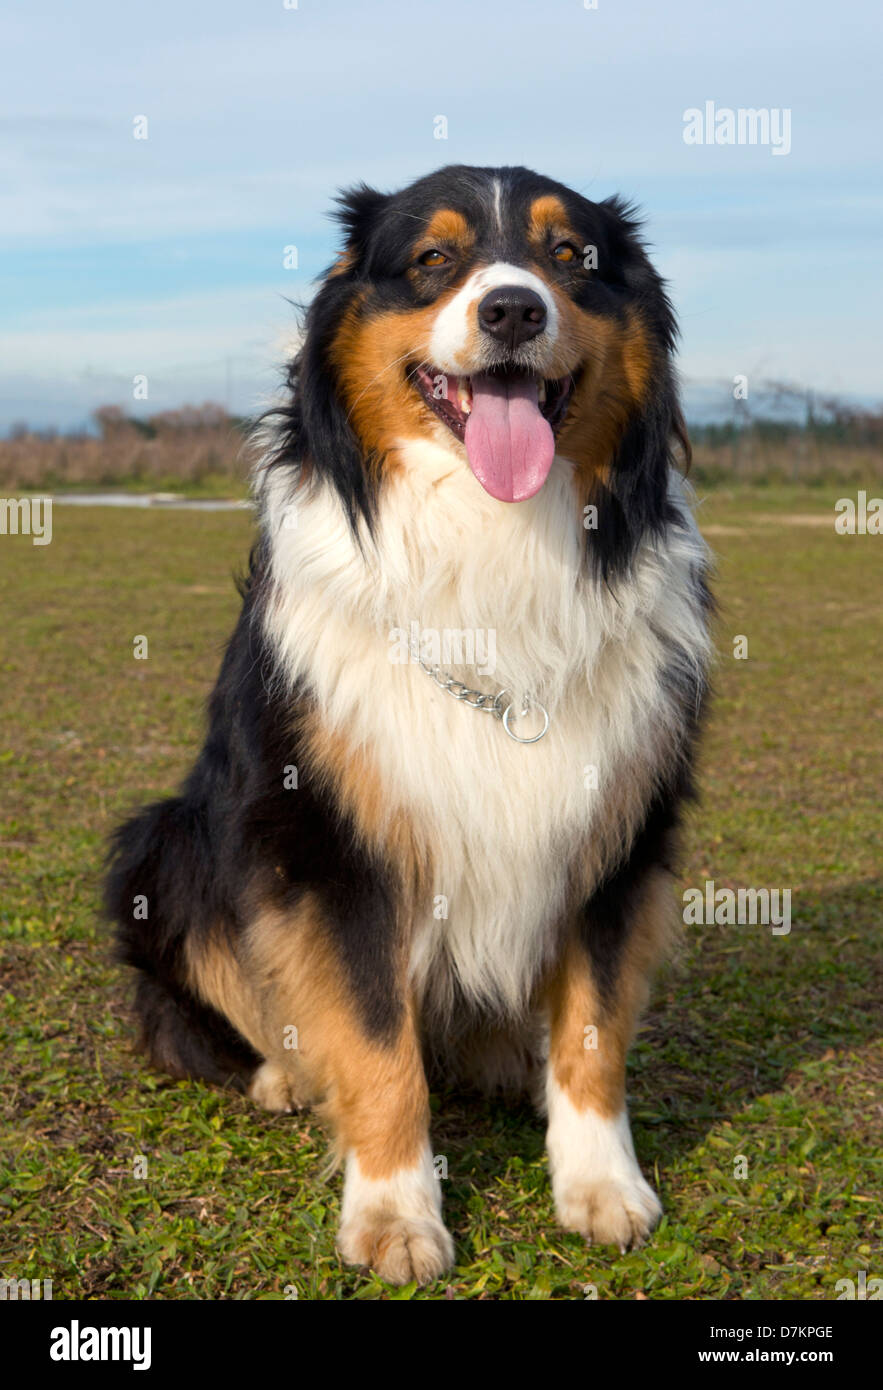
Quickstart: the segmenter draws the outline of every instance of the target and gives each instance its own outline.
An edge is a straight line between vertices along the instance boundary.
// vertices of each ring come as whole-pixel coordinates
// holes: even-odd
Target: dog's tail
[[[136,969],[135,1009],[140,1029],[139,1043],[155,1067],[177,1077],[196,1077],[218,1084],[233,1084],[243,1089],[262,1059],[224,1016],[197,998],[188,985],[185,951],[186,938],[213,914],[213,886],[206,868],[208,829],[204,814],[180,797],[150,805],[118,829],[112,840],[104,891],[105,914],[115,923],[116,959]]]

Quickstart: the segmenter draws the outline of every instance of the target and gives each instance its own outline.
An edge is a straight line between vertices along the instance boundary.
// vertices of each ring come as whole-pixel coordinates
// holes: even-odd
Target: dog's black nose
[[[546,307],[540,295],[527,287],[519,286],[500,286],[488,292],[479,303],[477,312],[481,329],[508,346],[512,350],[543,332],[547,321]]]

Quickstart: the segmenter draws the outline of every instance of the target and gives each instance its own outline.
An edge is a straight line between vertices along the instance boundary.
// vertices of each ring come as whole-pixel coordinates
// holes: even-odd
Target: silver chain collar
[[[514,703],[504,704],[504,697],[508,693],[505,688],[492,695],[470,688],[436,666],[432,666],[425,662],[419,653],[415,653],[417,662],[439,687],[470,708],[485,712],[500,720],[507,735],[515,741],[522,744],[537,743],[549,729],[550,718],[547,710],[539,701],[531,699],[525,701],[520,713],[513,715]],[[520,737],[509,724],[513,718],[523,718],[531,708],[540,711],[544,725],[538,733],[530,737]]]

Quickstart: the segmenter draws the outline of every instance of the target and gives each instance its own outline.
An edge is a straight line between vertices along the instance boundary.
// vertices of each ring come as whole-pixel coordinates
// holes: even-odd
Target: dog
[[[153,1064],[174,1076],[238,1085],[271,1112],[318,1106],[345,1174],[338,1244],[342,1258],[396,1284],[436,1280],[454,1259],[429,1137],[429,1081],[532,1091],[547,1116],[547,1146],[557,1219],[591,1241],[631,1248],[650,1234],[662,1210],[636,1159],[625,1103],[626,1054],[653,973],[674,935],[678,824],[692,781],[710,662],[710,563],[677,459],[688,446],[673,367],[676,321],[631,207],[615,197],[598,203],[528,169],[449,166],[387,196],[362,184],[338,198],[343,244],[306,311],[302,344],[287,373],[285,399],[256,426],[254,488],[259,524],[238,620],[209,703],[207,739],[179,795],[146,808],[116,832],[105,892],[121,959],[134,969],[141,1042]]]

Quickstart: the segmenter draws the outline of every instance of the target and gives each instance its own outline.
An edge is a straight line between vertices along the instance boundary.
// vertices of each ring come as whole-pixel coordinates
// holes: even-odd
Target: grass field
[[[5,1073],[0,1130],[1,1274],[53,1280],[53,1298],[285,1298],[400,1298],[572,1299],[594,1284],[601,1299],[834,1299],[837,1279],[881,1274],[881,932],[880,807],[883,698],[880,676],[881,537],[834,535],[832,489],[712,492],[701,501],[699,517],[718,556],[720,612],[716,704],[704,746],[701,805],[688,824],[683,884],[791,888],[792,931],[779,937],[760,926],[686,928],[682,958],[660,977],[630,1061],[630,1098],[639,1158],[660,1189],[667,1216],[648,1246],[624,1257],[559,1231],[553,1219],[540,1124],[528,1108],[449,1094],[435,1095],[434,1151],[448,1158],[445,1205],[458,1263],[448,1280],[427,1290],[394,1289],[341,1265],[333,1246],[341,1178],[323,1181],[324,1135],[312,1118],[268,1116],[237,1095],[153,1075],[132,1051],[125,981],[111,963],[95,900],[105,837],[119,816],[142,799],[172,791],[187,767],[201,728],[202,707],[238,604],[230,575],[248,554],[250,516],[56,507],[53,544],[37,548],[24,536],[0,538],[2,625],[2,1053]],[[133,659],[134,636],[148,636],[149,660]],[[748,660],[733,659],[733,637],[748,637]],[[147,1176],[133,1176],[136,1156],[147,1157]],[[734,1177],[739,1155],[747,1159],[747,1177]]]

